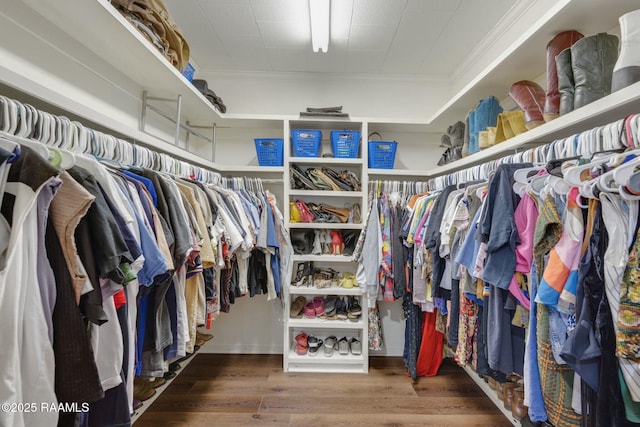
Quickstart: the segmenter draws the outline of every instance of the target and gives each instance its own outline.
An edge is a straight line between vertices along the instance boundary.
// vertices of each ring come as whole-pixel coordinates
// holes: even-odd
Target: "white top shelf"
[[[323,262],[334,262],[349,263],[354,262],[351,260],[351,256],[339,255],[314,255],[310,254],[306,255],[299,255],[297,254],[292,257],[294,261],[302,262],[306,261]]]
[[[295,228],[300,229],[327,229],[331,230],[338,229],[347,230],[354,229],[352,230],[362,229],[363,227],[362,223],[311,223],[295,222],[291,222],[287,225],[289,229]]]
[[[51,0],[25,0],[25,2],[78,41],[127,75],[137,85],[148,91],[149,96],[177,99],[178,95],[182,95],[182,108],[183,118],[196,125],[210,124],[221,116],[207,99],[175,68],[166,60],[152,44],[148,41],[106,0],[67,0],[63,1]]]
[[[288,326],[292,328],[316,328],[339,329],[362,329],[363,324],[362,317],[358,321],[344,320],[331,320],[316,318],[311,319],[303,318],[298,319],[289,319]]]
[[[462,82],[463,86],[439,109],[428,120],[429,124],[446,116],[451,125],[455,120],[464,120],[466,114],[482,99],[492,95],[500,99],[507,96],[511,84],[519,80],[528,79],[534,80],[546,71],[546,45],[557,34],[563,31],[574,29],[588,36],[618,27],[618,18],[622,15],[638,8],[638,2],[634,0],[617,0],[613,1],[591,0],[560,0],[548,9],[535,23],[525,28],[519,27],[522,31],[518,37],[492,61],[483,69],[474,74],[470,81]]]
[[[289,191],[289,195],[295,196],[320,197],[347,197],[360,198],[364,195],[362,191],[334,191],[312,190],[299,190],[293,189]]]
[[[321,164],[326,166],[331,165],[355,165],[362,166],[362,158],[343,158],[321,157],[290,157],[289,163],[300,164]]]
[[[309,287],[303,287],[289,286],[289,294],[294,295],[330,295],[343,296],[354,295],[354,296],[362,294],[362,290],[358,287],[349,288],[337,287],[334,286],[325,288]]]

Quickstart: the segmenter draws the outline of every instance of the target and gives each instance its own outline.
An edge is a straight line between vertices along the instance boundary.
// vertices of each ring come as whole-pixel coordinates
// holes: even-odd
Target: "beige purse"
[[[496,144],[500,143],[515,136],[527,131],[524,120],[524,113],[521,109],[516,111],[506,111],[498,115],[498,120],[496,132],[495,143]]]
[[[488,132],[486,129],[484,130],[479,132],[478,135],[478,145],[480,149],[485,149],[489,147]]]

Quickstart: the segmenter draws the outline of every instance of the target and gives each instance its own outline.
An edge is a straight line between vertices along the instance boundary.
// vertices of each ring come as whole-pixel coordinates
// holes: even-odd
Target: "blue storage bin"
[[[372,169],[393,169],[394,165],[396,150],[397,146],[397,142],[393,141],[368,141],[368,167]]]
[[[322,136],[322,132],[319,130],[291,130],[293,147],[293,156],[298,157],[319,157]]]
[[[331,131],[331,139],[333,154],[335,158],[357,158],[358,154],[360,138],[360,131]]]
[[[186,68],[182,73],[185,78],[191,83],[192,83],[194,77],[195,71],[195,70],[192,64],[190,63],[189,62]]]
[[[283,166],[283,139],[272,138],[270,139],[254,139],[259,166]]]

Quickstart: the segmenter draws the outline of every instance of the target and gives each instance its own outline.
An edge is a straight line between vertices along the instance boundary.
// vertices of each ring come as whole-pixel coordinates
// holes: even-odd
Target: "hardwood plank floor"
[[[247,355],[197,354],[190,363],[135,423],[135,427],[266,426],[312,427],[319,426],[350,427],[387,426],[507,427],[512,425],[466,374],[450,360],[445,360],[437,377],[419,378],[414,382],[408,377],[402,359],[395,357],[371,357],[369,374],[333,374],[283,373],[281,355]]]

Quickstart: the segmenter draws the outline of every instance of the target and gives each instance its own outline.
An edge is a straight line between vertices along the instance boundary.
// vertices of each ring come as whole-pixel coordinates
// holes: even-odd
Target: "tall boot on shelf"
[[[611,93],[612,74],[618,55],[618,40],[617,36],[602,33],[601,33],[578,40],[571,48],[571,60],[575,86],[574,99],[574,108],[577,109]]]
[[[528,129],[532,129],[544,123],[543,109],[545,102],[545,92],[538,84],[532,81],[524,80],[512,84],[508,94],[525,113],[525,125]]]
[[[573,71],[571,63],[571,48],[566,48],[557,55],[555,59],[558,79],[558,89],[560,94],[559,109],[559,113],[561,116],[574,110],[574,82]]]
[[[614,92],[630,85],[636,82],[640,81],[640,9],[639,9],[620,16],[619,21],[621,32],[621,47],[619,56],[613,70],[612,83],[611,91]]]
[[[547,84],[544,111],[544,117],[545,123],[558,117],[560,112],[560,93],[558,89],[558,75],[556,65],[556,56],[565,49],[570,47],[578,40],[584,37],[581,33],[572,30],[559,33],[547,44]]]

